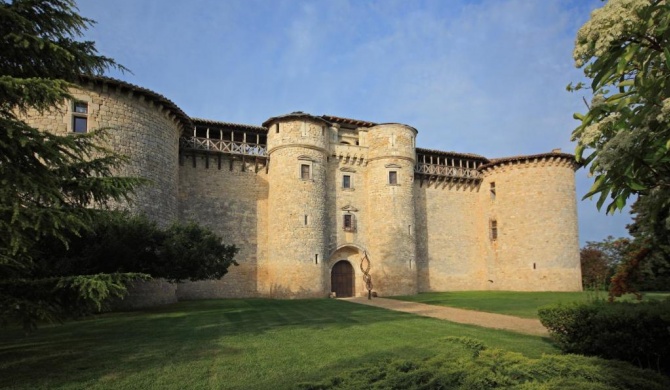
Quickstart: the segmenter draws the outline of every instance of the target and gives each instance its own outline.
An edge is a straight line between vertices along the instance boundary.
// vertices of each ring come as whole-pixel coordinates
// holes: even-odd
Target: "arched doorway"
[[[331,273],[331,291],[335,292],[337,297],[350,297],[354,296],[354,270],[352,265],[347,260],[339,260],[333,267]]]

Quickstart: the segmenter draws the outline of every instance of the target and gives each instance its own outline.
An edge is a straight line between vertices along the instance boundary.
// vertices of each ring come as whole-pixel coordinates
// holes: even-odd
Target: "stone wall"
[[[181,157],[182,163],[179,170],[179,219],[183,222],[194,221],[210,229],[222,237],[224,243],[236,245],[239,249],[236,259],[240,266],[231,266],[228,273],[220,280],[179,283],[177,293],[178,299],[191,299],[237,297],[252,297],[257,295],[258,260],[266,256],[266,240],[268,184],[264,161],[260,164],[251,159],[245,162],[227,155],[188,154]],[[221,162],[219,169],[219,157]]]
[[[135,192],[134,203],[130,209],[134,212],[143,213],[165,226],[177,218],[177,191],[178,139],[182,126],[171,116],[169,111],[157,103],[147,101],[142,94],[121,91],[109,84],[97,85],[91,84],[71,91],[74,100],[88,103],[88,130],[107,128],[108,136],[107,143],[111,149],[128,157],[130,162],[116,173],[121,176],[129,176],[142,177],[150,180],[150,184],[140,188]],[[60,107],[42,115],[31,111],[27,118],[27,122],[37,128],[59,134],[72,134],[73,110],[73,101],[66,101]]]
[[[480,196],[483,205],[487,205],[487,223],[496,220],[498,230],[497,239],[482,240],[492,289],[528,291],[581,291],[581,277],[574,174],[574,161],[564,157],[545,156],[528,160],[518,160],[496,164],[485,170]],[[495,182],[495,199],[491,199],[490,182]]]
[[[129,293],[122,299],[113,299],[110,306],[115,310],[132,310],[160,306],[175,303],[179,300],[176,293],[177,289],[177,285],[165,281],[161,279],[153,279],[155,280],[131,282],[127,287]]]
[[[419,292],[466,290],[484,290],[488,288],[487,277],[481,251],[482,244],[487,238],[480,203],[480,184],[464,183],[456,180],[443,182],[426,180],[422,181],[416,180],[415,185],[417,254],[419,285]]]

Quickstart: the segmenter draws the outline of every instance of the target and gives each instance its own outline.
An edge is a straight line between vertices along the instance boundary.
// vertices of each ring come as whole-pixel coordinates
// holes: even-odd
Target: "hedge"
[[[548,329],[560,348],[566,352],[626,361],[643,368],[649,368],[666,373],[670,373],[670,299],[665,301],[633,303],[619,302],[612,303],[600,302],[565,304],[554,305],[538,309],[541,323]]]

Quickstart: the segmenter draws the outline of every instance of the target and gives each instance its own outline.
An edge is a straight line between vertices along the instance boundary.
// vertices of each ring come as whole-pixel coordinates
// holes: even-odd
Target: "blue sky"
[[[133,74],[109,74],[165,95],[192,117],[258,125],[270,117],[296,111],[347,117],[377,122],[400,122],[418,128],[418,147],[479,154],[490,158],[547,152],[559,147],[572,154],[574,147],[569,135],[577,123],[571,114],[585,111],[582,95],[565,91],[566,84],[582,79],[582,72],[575,68],[571,55],[577,30],[588,18],[591,10],[603,5],[600,0],[441,0],[435,1],[289,0],[118,0],[110,1],[78,0],[81,14],[98,22],[84,37],[96,41],[99,51],[129,68]],[[596,210],[594,201],[579,201],[580,242],[626,235],[625,225],[631,221],[627,212],[609,217]],[[577,195],[579,200],[592,184],[584,170],[577,171]]]

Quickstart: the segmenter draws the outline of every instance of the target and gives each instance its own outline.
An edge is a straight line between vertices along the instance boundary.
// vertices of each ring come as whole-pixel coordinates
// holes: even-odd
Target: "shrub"
[[[124,213],[114,212],[100,213],[91,230],[76,236],[68,237],[69,247],[57,240],[42,240],[35,251],[38,264],[43,264],[44,277],[63,276],[80,273],[89,274],[125,272],[146,274],[156,278],[163,278],[172,282],[220,279],[227,273],[230,266],[238,264],[233,258],[239,250],[233,245],[224,245],[220,237],[206,228],[193,223],[182,224],[176,223],[164,229],[144,216],[130,216]]]
[[[602,302],[578,303],[567,305],[558,304],[539,309],[539,316],[542,323],[548,329],[560,348],[566,352],[626,361],[644,368],[649,368],[668,373],[670,372],[670,299],[665,301],[636,303],[624,302],[608,303]]]
[[[358,369],[346,372],[318,383],[304,383],[298,387],[307,390],[344,389],[465,389],[470,390],[500,388],[531,389],[667,389],[670,385],[670,380],[657,373],[635,367],[627,363],[574,355],[546,355],[538,359],[527,358],[520,354],[496,349],[486,349],[480,341],[464,338],[449,338],[444,340],[450,344],[443,354],[420,361],[404,360],[400,359],[379,361]]]

